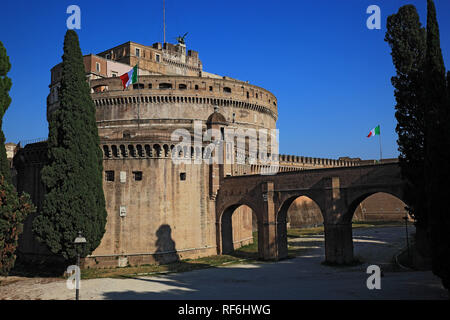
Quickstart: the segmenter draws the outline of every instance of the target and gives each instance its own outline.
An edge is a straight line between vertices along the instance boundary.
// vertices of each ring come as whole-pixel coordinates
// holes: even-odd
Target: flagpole
[[[165,0],[163,0],[163,47],[166,41],[166,37],[165,30],[166,32],[165,21]]]
[[[137,77],[138,95],[138,113],[137,117],[138,123],[138,132],[140,128],[140,102],[141,98],[140,89],[139,72],[139,67],[140,57],[140,53],[139,55],[137,65]]]
[[[381,137],[381,129],[380,125],[378,125],[380,129],[379,136],[380,153],[380,164],[382,160],[382,152]]]

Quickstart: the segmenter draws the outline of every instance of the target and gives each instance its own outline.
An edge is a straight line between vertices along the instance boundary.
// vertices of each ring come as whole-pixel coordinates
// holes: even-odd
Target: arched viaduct
[[[300,196],[307,196],[316,202],[320,208],[323,216],[325,236],[325,256],[327,262],[341,264],[353,262],[352,218],[356,208],[363,200],[375,193],[382,192],[390,194],[405,202],[403,194],[404,181],[402,181],[398,163],[363,166],[308,170],[303,171],[280,173],[273,175],[259,175],[227,177],[222,180],[216,199],[216,208],[217,246],[219,254],[230,252],[232,232],[231,217],[235,209],[242,205],[246,205],[252,209],[256,216],[258,228],[258,249],[260,258],[266,260],[281,259],[287,257],[287,231],[286,220],[288,208],[293,201]]]

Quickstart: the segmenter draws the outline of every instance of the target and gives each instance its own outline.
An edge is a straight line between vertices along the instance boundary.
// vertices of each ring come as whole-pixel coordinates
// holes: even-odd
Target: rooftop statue
[[[176,37],[176,41],[177,40],[179,44],[185,44],[185,38],[188,33],[187,31],[183,36],[180,36]]]

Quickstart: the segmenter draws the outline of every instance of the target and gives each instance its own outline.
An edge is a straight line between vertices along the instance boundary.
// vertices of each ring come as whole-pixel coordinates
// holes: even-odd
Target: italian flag
[[[137,82],[138,67],[136,65],[128,72],[120,76],[123,86],[124,89],[128,87],[131,84],[133,84]]]
[[[367,137],[368,137],[368,138],[376,135],[380,135],[380,126],[378,125],[377,127],[373,128],[370,132]]]

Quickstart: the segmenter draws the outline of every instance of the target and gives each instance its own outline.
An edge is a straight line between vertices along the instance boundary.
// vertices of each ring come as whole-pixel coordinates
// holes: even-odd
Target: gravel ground
[[[386,228],[353,229],[355,256],[362,260],[363,264],[351,267],[331,267],[320,264],[324,259],[324,240],[322,236],[314,236],[289,240],[292,245],[309,248],[303,256],[274,263],[234,265],[175,274],[127,279],[95,279],[82,281],[80,292],[80,299],[257,299],[448,299],[447,291],[442,287],[439,279],[430,272],[407,271],[393,272],[391,263],[393,257],[405,244],[405,232],[403,227],[384,227]],[[65,280],[40,278],[26,279],[15,277],[0,278],[0,299],[74,299],[75,292],[66,288]],[[367,277],[366,268],[372,264],[377,264],[382,268],[384,275],[381,279],[381,290],[368,290],[366,284]]]

